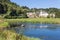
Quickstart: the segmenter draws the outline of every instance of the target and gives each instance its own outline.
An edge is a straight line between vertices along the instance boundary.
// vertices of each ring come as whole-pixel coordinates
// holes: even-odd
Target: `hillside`
[[[29,10],[28,9],[21,7],[15,3],[13,3],[9,0],[0,0],[0,17],[3,18],[22,18],[26,17],[25,13]]]
[[[23,18],[27,18],[27,17],[26,13],[29,12],[37,12],[41,10],[45,11],[49,13],[55,13],[56,17],[56,18],[60,18],[60,9],[56,8],[45,8],[47,9],[42,8],[36,9],[38,8],[31,8],[31,9],[26,6],[20,6],[15,3],[14,3],[9,0],[0,0],[0,20],[1,18],[5,19],[3,18],[10,19],[18,19]]]

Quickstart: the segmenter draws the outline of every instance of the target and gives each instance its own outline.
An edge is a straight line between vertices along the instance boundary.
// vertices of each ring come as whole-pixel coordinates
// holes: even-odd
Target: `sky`
[[[52,7],[56,8],[60,8],[60,0],[11,0],[11,2],[13,2],[21,6],[26,6],[30,8],[48,8]]]

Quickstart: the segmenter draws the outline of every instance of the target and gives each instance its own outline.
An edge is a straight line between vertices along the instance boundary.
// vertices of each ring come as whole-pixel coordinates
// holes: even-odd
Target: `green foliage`
[[[38,9],[36,8],[32,8],[31,11],[35,11],[34,12],[42,10],[48,12],[49,14],[53,13],[56,14],[56,18],[60,18],[60,9],[56,8],[48,8],[44,9],[42,8]]]
[[[0,20],[0,28],[4,28],[9,26],[8,22],[6,22],[2,20]]]
[[[0,0],[0,2],[10,2],[10,0]]]
[[[0,30],[0,40],[41,40],[38,38],[32,38],[21,35],[23,36],[21,37],[22,36],[18,34],[11,30]]]
[[[60,18],[60,11],[58,12],[56,12],[56,18]]]
[[[13,19],[18,18],[22,17],[20,18],[26,18],[26,13],[29,8],[25,6],[21,7],[15,3],[14,3],[9,0],[0,0],[0,13],[2,17],[5,18],[15,18]],[[2,15],[3,15],[4,16],[2,16]]]
[[[40,9],[36,8],[31,8],[31,9],[26,6],[20,6],[15,3],[14,3],[9,0],[0,0],[0,16],[3,18],[13,19],[17,19],[18,17],[18,19],[23,18],[27,18],[27,14],[25,13],[30,12],[40,12],[38,11],[43,10],[49,13],[50,14],[51,13],[55,13],[56,14],[56,18],[60,18],[60,9],[54,8],[45,8],[47,9],[39,8]]]
[[[20,19],[7,19],[5,20],[9,23],[14,23],[25,22],[37,23],[45,23],[56,24],[60,24],[60,18],[32,18],[34,19],[28,18],[24,18]]]
[[[7,5],[5,3],[4,5],[0,3],[0,14],[3,14],[7,12]],[[5,7],[4,8],[4,6],[5,6]]]

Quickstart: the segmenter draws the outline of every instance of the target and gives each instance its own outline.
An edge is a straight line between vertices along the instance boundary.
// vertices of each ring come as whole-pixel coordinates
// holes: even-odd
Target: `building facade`
[[[46,12],[41,10],[40,12],[31,12],[27,13],[27,16],[30,18],[40,18],[38,17],[42,18],[41,17],[47,18],[48,16],[51,17],[55,18],[55,14],[53,13],[50,14]]]

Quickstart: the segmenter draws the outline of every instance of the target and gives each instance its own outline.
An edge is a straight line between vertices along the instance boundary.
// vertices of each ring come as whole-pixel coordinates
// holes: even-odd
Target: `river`
[[[22,34],[28,37],[32,37],[39,38],[43,40],[60,40],[60,24],[48,24],[36,23],[24,23],[23,25],[25,26],[21,28],[22,27],[19,27],[11,28],[17,32],[15,33]]]

